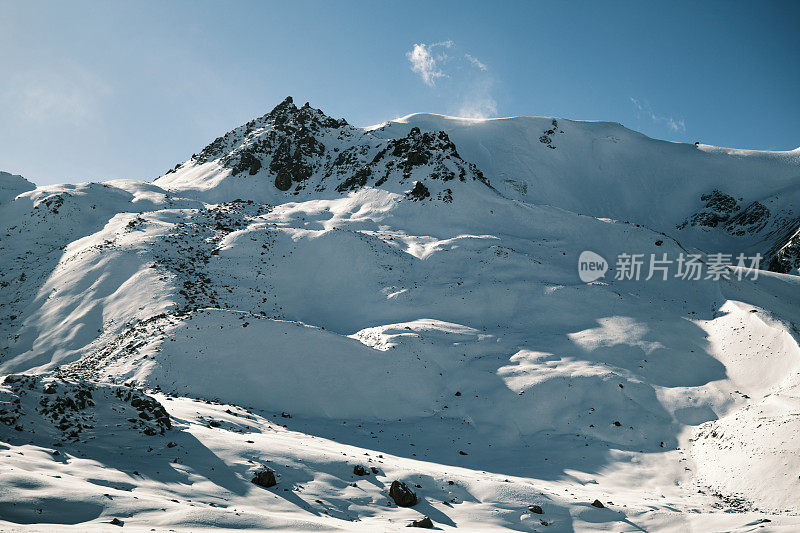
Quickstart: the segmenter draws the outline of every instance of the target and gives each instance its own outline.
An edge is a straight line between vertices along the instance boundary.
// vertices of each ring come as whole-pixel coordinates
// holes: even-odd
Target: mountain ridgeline
[[[800,268],[800,149],[789,152],[760,152],[678,144],[650,139],[614,123],[582,122],[551,118],[526,117],[478,121],[425,114],[411,115],[376,127],[360,128],[330,117],[306,103],[298,109],[289,96],[271,111],[219,137],[186,162],[177,165],[154,183],[174,193],[216,203],[244,198],[265,203],[280,203],[291,196],[329,198],[366,188],[382,188],[416,201],[452,202],[461,189],[480,187],[510,199],[559,207],[578,213],[641,224],[675,237],[685,246],[711,252],[763,254],[763,268],[788,273]]]

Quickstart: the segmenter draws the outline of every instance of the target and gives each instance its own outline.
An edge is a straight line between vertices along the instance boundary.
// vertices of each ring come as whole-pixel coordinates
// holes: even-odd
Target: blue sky
[[[138,2],[51,2],[3,0],[0,4],[0,169],[20,173],[38,184],[120,178],[153,179],[230,129],[267,111],[288,95],[357,125],[369,125],[414,112],[480,116],[549,115],[577,119],[616,121],[655,138],[746,148],[784,150],[800,147],[800,2],[468,2],[206,2],[202,1]]]

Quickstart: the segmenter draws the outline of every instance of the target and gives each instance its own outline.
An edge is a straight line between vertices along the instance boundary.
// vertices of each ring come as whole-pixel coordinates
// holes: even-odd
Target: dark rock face
[[[729,234],[741,236],[747,233],[756,233],[762,230],[766,226],[769,221],[771,214],[770,210],[762,204],[758,202],[753,202],[744,209],[731,218],[724,228]]]
[[[738,202],[735,198],[720,191],[715,189],[710,193],[701,195],[700,199],[704,203],[704,209],[696,213],[682,223],[677,226],[680,229],[690,226],[716,227],[729,220],[732,214],[740,209]]]
[[[705,207],[725,214],[729,214],[739,209],[738,203],[736,199],[715,189],[711,193],[702,195],[700,200],[706,202]]]
[[[781,273],[788,273],[800,266],[800,217],[786,209],[773,211],[758,200],[745,205],[735,198],[718,190],[707,193],[699,197],[704,204],[702,209],[689,217],[676,228],[683,229],[692,226],[722,231],[734,237],[757,237],[760,242],[767,243],[760,251],[764,259],[758,267]],[[744,255],[751,258],[756,252],[751,252]]]
[[[335,189],[339,192],[344,192],[350,190],[356,190],[366,185],[368,179],[371,174],[370,166],[363,166],[352,176],[346,179]]]
[[[284,138],[280,141],[272,155],[269,167],[272,172],[288,174],[293,182],[301,182],[311,176],[314,170],[313,156],[322,155],[325,151],[324,145],[315,139],[307,127],[301,126],[298,130],[283,130]],[[269,155],[269,151],[267,150],[265,155]],[[274,130],[271,134],[278,130]]]
[[[407,197],[415,201],[423,200],[430,197],[430,193],[427,187],[420,181],[416,182],[414,187],[411,191],[407,193]]]
[[[282,191],[287,191],[291,188],[292,184],[292,176],[287,172],[282,170],[277,173],[274,183],[276,188]]]
[[[277,482],[273,471],[269,469],[265,468],[255,472],[254,476],[250,482],[261,487],[268,488],[277,485]]]
[[[594,507],[599,508],[605,508],[604,504],[598,500],[596,499],[590,504]]]
[[[419,520],[412,521],[408,527],[432,529],[434,526],[432,520],[426,516]]]
[[[701,195],[701,201],[705,203],[704,208],[678,225],[678,229],[683,229],[688,226],[698,226],[711,228],[722,227],[724,231],[732,235],[739,236],[757,233],[764,229],[769,222],[772,214],[768,208],[759,202],[753,202],[743,209],[735,198],[718,190],[714,190],[710,193]]]
[[[766,254],[769,259],[768,268],[770,271],[782,273],[789,273],[796,269],[800,268],[800,229],[781,246],[772,253]]]
[[[416,505],[418,501],[415,493],[409,489],[405,483],[396,480],[391,483],[389,494],[392,500],[400,507],[410,507]]]
[[[246,170],[251,175],[255,175],[261,167],[261,161],[250,151],[246,150],[241,153],[239,162],[232,167],[232,174],[235,175]]]

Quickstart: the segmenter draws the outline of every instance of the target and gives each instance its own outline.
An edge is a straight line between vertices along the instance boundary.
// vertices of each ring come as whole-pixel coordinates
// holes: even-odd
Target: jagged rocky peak
[[[312,108],[307,102],[299,110],[294,104],[290,95],[268,113],[252,120],[216,139],[202,150],[199,154],[195,154],[190,161],[201,164],[214,160],[221,159],[223,166],[229,166],[236,173],[247,170],[254,175],[260,167],[254,168],[256,154],[272,147],[273,142],[280,136],[296,137],[300,144],[307,142],[323,129],[335,129],[349,126],[344,119],[337,120],[327,116],[321,110]]]
[[[366,186],[387,187],[401,185],[404,191],[417,190],[410,198],[452,201],[453,189],[441,185],[454,180],[462,182],[477,181],[489,185],[481,170],[461,158],[455,145],[445,131],[423,132],[417,127],[411,127],[406,135],[398,138],[388,138],[375,132],[351,126],[343,119],[334,119],[306,103],[298,109],[290,96],[269,112],[219,137],[185,164],[176,166],[170,173],[179,172],[183,166],[194,166],[215,163],[235,178],[257,176],[281,191],[298,194],[302,191],[321,191],[331,189],[343,194]],[[420,193],[423,189],[428,191],[427,195]]]
[[[271,111],[250,123],[254,123],[259,120],[270,120],[279,125],[294,125],[302,127],[304,126],[316,131],[323,127],[326,128],[336,128],[349,125],[344,119],[334,119],[328,116],[319,109],[312,108],[308,101],[299,109],[294,105],[292,96],[288,96]]]

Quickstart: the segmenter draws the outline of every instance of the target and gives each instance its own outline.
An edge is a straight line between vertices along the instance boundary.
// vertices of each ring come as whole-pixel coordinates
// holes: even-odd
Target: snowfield
[[[19,176],[0,174],[0,529],[11,531],[201,531],[205,529],[396,531],[412,524],[457,531],[795,531],[800,528],[800,348],[797,343],[800,320],[800,152],[759,152],[659,142],[615,124],[535,117],[475,121],[420,113],[370,128],[356,128],[288,99],[269,112],[220,138],[152,183],[129,180],[36,187]],[[764,256],[757,278],[730,271],[721,279],[616,279],[614,261],[621,254],[697,254],[707,266],[716,252]],[[589,249],[612,265],[606,276],[588,284],[578,278],[578,256]],[[417,496],[415,505],[401,506],[392,482],[400,481]],[[253,484],[257,472],[272,472],[274,486]]]

